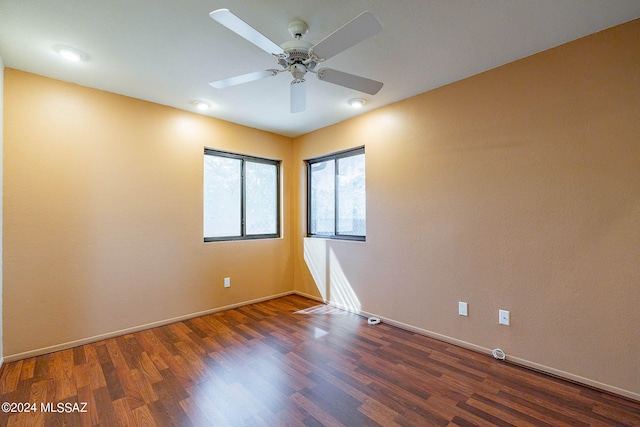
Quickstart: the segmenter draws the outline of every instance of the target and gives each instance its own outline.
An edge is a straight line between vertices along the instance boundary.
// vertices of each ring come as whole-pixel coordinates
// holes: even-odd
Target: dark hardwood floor
[[[346,426],[495,426],[640,426],[640,404],[494,360],[493,358],[383,324],[369,326],[365,319],[297,296],[281,298],[4,365],[0,374],[0,403],[9,402],[17,412],[0,412],[0,426]]]

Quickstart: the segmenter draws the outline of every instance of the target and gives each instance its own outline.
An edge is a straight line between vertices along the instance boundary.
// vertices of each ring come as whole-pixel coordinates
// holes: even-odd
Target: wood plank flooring
[[[294,295],[3,365],[0,375],[0,402],[12,402],[16,411],[19,404],[33,404],[31,412],[0,412],[0,426],[432,426],[640,426],[640,404],[494,360],[493,358],[386,325],[369,326],[364,318]]]

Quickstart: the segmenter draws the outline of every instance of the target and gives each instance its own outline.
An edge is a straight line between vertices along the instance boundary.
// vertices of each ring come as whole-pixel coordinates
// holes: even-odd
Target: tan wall
[[[202,171],[204,146],[283,160],[284,182],[291,181],[292,139],[158,105],[58,81],[6,68],[5,98],[4,277],[4,354],[7,359],[28,352],[211,309],[291,291],[293,278],[290,224],[290,190],[284,190],[284,238],[258,241],[202,243]],[[223,289],[223,277],[231,277],[232,288]]]
[[[4,104],[3,100],[4,96],[3,94],[4,90],[4,64],[1,56],[0,59],[0,242],[2,242],[2,228],[3,212],[2,208],[3,176],[3,137],[4,133],[3,130]],[[0,244],[0,367],[3,362],[3,291],[2,243]]]
[[[640,20],[629,23],[389,106],[295,139],[294,153],[298,186],[295,196],[295,290],[305,293],[328,296],[333,302],[359,309],[480,349],[501,348],[515,360],[640,399],[640,103]],[[359,145],[366,145],[367,191],[367,242],[361,243],[303,239],[305,226],[304,159]],[[497,325],[498,309],[511,310],[511,327]],[[458,301],[469,302],[469,317],[457,316]]]

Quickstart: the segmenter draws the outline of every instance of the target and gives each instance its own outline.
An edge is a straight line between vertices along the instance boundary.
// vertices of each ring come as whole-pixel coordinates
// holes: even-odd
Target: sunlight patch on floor
[[[346,311],[342,309],[331,306],[329,305],[321,304],[316,306],[310,307],[306,309],[296,311],[295,314],[351,314]]]
[[[314,329],[314,338],[316,338],[317,339],[322,337],[328,335],[328,332],[320,328],[316,327]]]

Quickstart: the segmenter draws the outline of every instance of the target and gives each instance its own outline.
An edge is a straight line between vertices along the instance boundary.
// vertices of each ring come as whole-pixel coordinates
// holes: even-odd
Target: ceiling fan
[[[306,108],[306,86],[305,77],[308,72],[314,73],[320,80],[369,94],[374,96],[382,87],[384,83],[329,68],[315,68],[318,64],[378,33],[383,29],[382,25],[372,12],[364,12],[319,42],[314,45],[301,39],[308,31],[308,24],[300,19],[290,22],[288,28],[294,39],[278,45],[232,13],[227,9],[219,9],[209,13],[210,17],[219,23],[275,57],[277,63],[281,68],[258,71],[208,83],[215,88],[220,89],[276,75],[286,71],[292,75],[290,94],[290,103],[291,113],[303,112]]]

